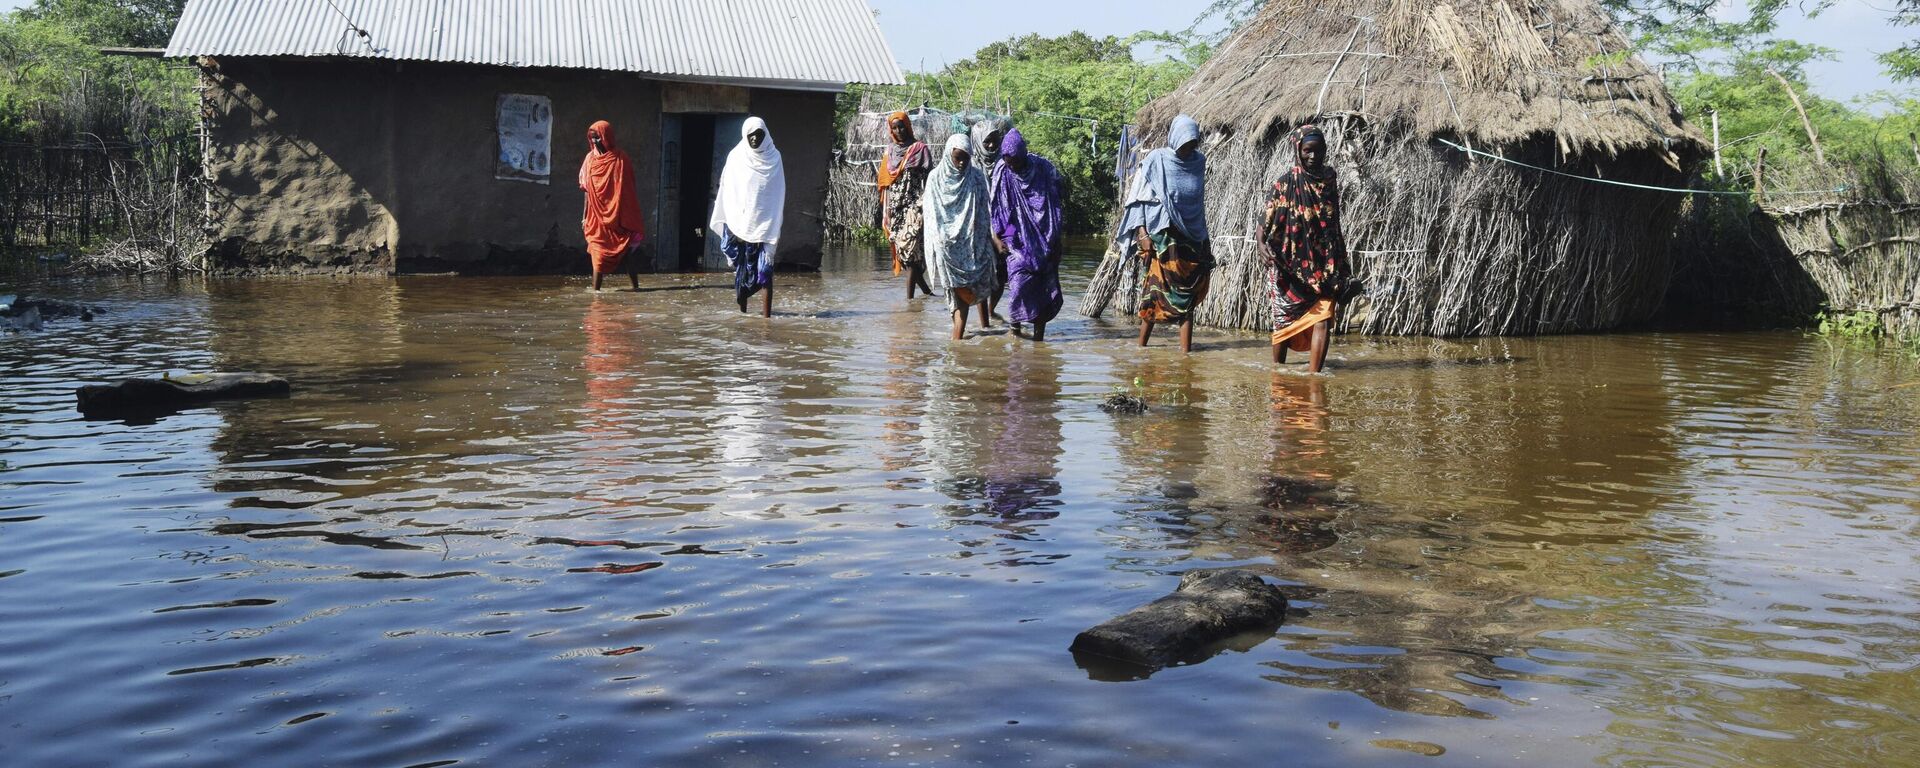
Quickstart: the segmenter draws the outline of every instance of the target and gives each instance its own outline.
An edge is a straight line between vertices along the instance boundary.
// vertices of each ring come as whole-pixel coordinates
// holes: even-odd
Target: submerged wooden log
[[[131,379],[115,384],[82,386],[76,392],[79,411],[90,418],[164,411],[215,400],[288,397],[291,391],[290,383],[283,378],[263,373],[240,372],[236,373],[195,374],[155,379]]]
[[[1239,570],[1191,571],[1183,575],[1176,592],[1080,633],[1070,646],[1070,651],[1155,668],[1190,659],[1210,646],[1242,633],[1277,626],[1284,617],[1288,602],[1280,590],[1251,572]]]
[[[75,318],[89,322],[100,309],[92,306],[64,300],[21,297],[9,294],[0,297],[0,327],[14,332],[42,330],[45,321]]]

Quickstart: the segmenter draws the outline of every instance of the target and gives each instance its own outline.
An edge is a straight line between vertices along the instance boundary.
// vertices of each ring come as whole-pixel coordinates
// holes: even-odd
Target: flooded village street
[[[51,281],[28,290],[102,305],[102,316],[0,340],[0,764],[20,766],[427,765],[1049,766],[1304,765],[1894,766],[1920,763],[1920,394],[1913,359],[1797,333],[1639,334],[1464,340],[1340,337],[1324,377],[1268,364],[1264,336],[1199,330],[1191,357],[1164,337],[1139,350],[1129,322],[1064,315],[1040,345],[994,330],[951,343],[939,300],[915,299],[870,254],[839,252],[820,274],[780,275],[774,319],[736,313],[727,274],[642,276],[642,292],[587,293],[578,277]],[[1069,654],[1075,633],[1169,592],[1183,571],[1247,567],[1284,586],[1293,608],[1277,634],[1239,639],[1208,660],[1139,677]],[[169,370],[262,370],[291,379],[292,398],[216,404],[144,423],[82,420],[73,409],[77,385]],[[1118,388],[1142,394],[1149,413],[1114,417],[1097,406]],[[1080,254],[1065,271],[1070,303],[1081,294],[1098,254]]]

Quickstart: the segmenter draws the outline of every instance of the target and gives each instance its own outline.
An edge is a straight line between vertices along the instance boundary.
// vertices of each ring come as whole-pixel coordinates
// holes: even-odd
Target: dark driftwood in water
[[[1251,572],[1235,570],[1189,572],[1183,575],[1177,591],[1079,634],[1069,650],[1077,654],[1090,654],[1149,667],[1161,667],[1192,657],[1209,646],[1241,633],[1279,625],[1287,608],[1287,600],[1279,590]]]
[[[130,413],[148,413],[216,400],[233,399],[287,397],[291,390],[289,382],[279,377],[260,373],[220,373],[171,379],[130,379],[117,384],[82,386],[76,391],[80,413],[89,416],[108,416]]]
[[[43,329],[43,322],[69,318],[78,318],[84,321],[91,321],[100,309],[85,304],[55,299],[29,298],[7,295],[0,297],[0,327],[13,331],[35,331]]]

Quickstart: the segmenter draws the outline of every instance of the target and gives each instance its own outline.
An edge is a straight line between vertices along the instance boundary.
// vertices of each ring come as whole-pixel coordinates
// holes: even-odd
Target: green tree
[[[100,46],[156,48],[166,46],[186,0],[37,0],[18,12],[21,19],[47,22],[63,27],[85,41]]]
[[[0,17],[0,140],[62,142],[83,138],[123,139],[185,132],[193,121],[192,73],[172,62],[101,55],[100,47],[150,47],[164,44],[176,20],[183,0],[37,0],[34,4]]]
[[[990,44],[978,50],[972,59],[964,60],[948,68],[949,72],[964,72],[1016,62],[1098,63],[1125,64],[1134,62],[1130,42],[1114,36],[1095,38],[1077,30],[1063,36],[1050,38],[1032,34]]]
[[[1115,195],[1114,160],[1121,128],[1130,122],[1140,107],[1184,81],[1210,50],[1206,45],[1164,34],[1142,34],[1127,38],[1091,36],[1076,31],[1059,37],[1021,36],[983,46],[974,56],[936,72],[909,73],[906,89],[856,88],[842,104],[842,127],[866,95],[902,107],[928,105],[957,114],[979,109],[1008,113],[1034,151],[1053,161],[1068,183],[1071,192],[1065,206],[1069,232],[1086,234],[1105,230]],[[1148,62],[1135,59],[1134,48],[1153,44],[1170,50],[1173,56]]]
[[[1897,79],[1904,80],[1920,79],[1920,41],[1912,41],[1900,48],[1881,54],[1878,58],[1891,75]],[[1920,0],[1900,0],[1895,5],[1895,10],[1890,19],[1891,23],[1898,26],[1920,26]]]

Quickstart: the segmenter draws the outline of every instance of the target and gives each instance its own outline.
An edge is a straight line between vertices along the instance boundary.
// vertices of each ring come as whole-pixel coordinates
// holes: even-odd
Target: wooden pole
[[[42,149],[42,159],[43,183],[41,193],[42,235],[44,244],[51,245],[55,242],[53,213],[54,209],[54,197],[52,191],[55,185],[56,176],[54,171],[55,165],[53,161],[54,150],[50,147]]]
[[[1913,152],[1915,160],[1917,166],[1920,166],[1920,139],[1917,140],[1915,132],[1909,132],[1910,147]]]
[[[1757,156],[1754,166],[1754,188],[1756,200],[1764,197],[1764,181],[1765,161],[1768,149],[1762,147]]]
[[[80,154],[81,198],[80,221],[80,241],[83,246],[89,246],[92,232],[91,225],[93,191],[89,171],[88,156],[91,152],[83,149]]]
[[[1725,176],[1722,164],[1720,123],[1718,111],[1714,110],[1711,114],[1712,118],[1713,144],[1713,152],[1715,172],[1717,178]]]
[[[1804,129],[1810,141],[1817,162],[1822,165],[1826,164],[1823,150],[1819,141],[1818,135],[1808,116],[1800,99],[1789,81],[1774,68],[1768,67],[1767,72],[1775,78],[1785,89],[1803,124]]]

